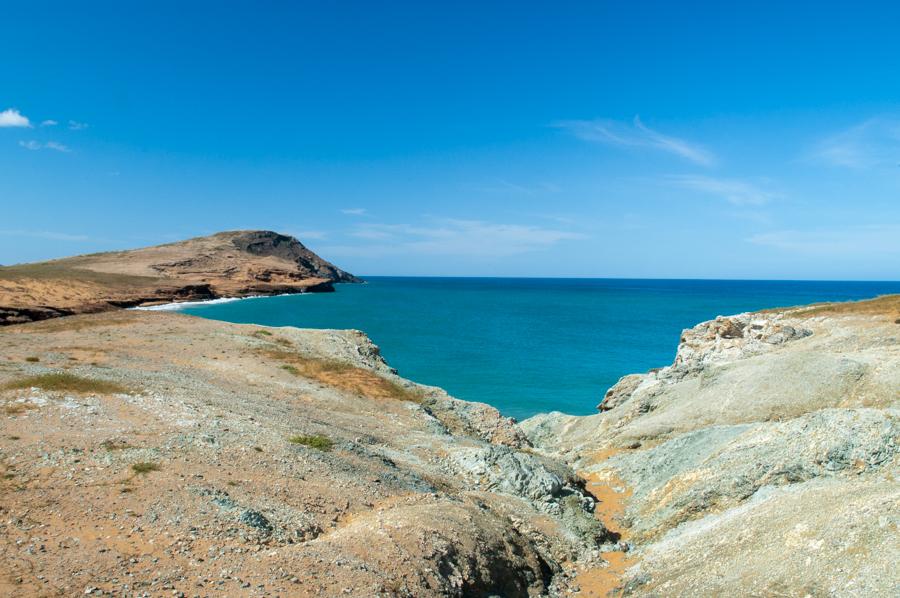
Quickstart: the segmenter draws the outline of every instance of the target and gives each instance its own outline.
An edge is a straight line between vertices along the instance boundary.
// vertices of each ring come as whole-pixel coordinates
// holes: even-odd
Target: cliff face
[[[0,325],[37,320],[78,313],[88,313],[144,304],[260,294],[329,291],[333,282],[360,282],[357,278],[326,261],[310,251],[295,238],[268,231],[236,231],[135,250],[79,256],[34,264],[0,267]]]
[[[395,375],[366,336],[354,331],[304,330],[229,324],[163,312],[123,311],[58,319],[0,328],[0,408],[0,493],[0,593],[5,596],[119,594],[309,596],[537,596],[566,591],[573,563],[601,565],[597,550],[615,540],[592,514],[595,502],[573,471],[559,459],[534,453],[518,426],[487,405],[457,401],[438,389],[416,385]]]
[[[655,372],[625,377],[607,393],[598,415],[581,418],[548,413],[522,423],[534,445],[569,462],[576,470],[619,494],[625,507],[617,521],[631,547],[628,567],[619,581],[627,594],[655,596],[718,595],[897,595],[900,585],[896,567],[900,553],[897,537],[900,490],[900,329],[897,311],[900,301],[895,297],[869,302],[719,318],[684,332],[674,364]]]

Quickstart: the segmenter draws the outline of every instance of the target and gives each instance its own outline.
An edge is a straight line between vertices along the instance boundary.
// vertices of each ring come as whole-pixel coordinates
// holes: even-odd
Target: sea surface
[[[900,293],[900,282],[833,282],[568,279],[368,277],[366,284],[338,284],[336,293],[281,296],[187,306],[182,312],[230,322],[317,328],[353,328],[365,331],[381,348],[385,359],[406,378],[443,388],[458,398],[489,403],[505,414],[521,419],[551,409],[573,414],[592,414],[607,389],[624,375],[671,364],[682,329],[715,317],[758,309],[826,301],[863,299],[886,293]]]

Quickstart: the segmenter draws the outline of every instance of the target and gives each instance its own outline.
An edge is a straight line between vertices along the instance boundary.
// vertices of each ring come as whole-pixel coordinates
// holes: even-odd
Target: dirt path
[[[624,513],[627,500],[632,492],[616,475],[609,473],[598,473],[579,472],[587,481],[587,489],[599,500],[594,514],[610,530],[619,534],[621,540],[627,540],[627,529],[621,525],[621,517]],[[605,598],[609,596],[620,596],[623,573],[637,562],[625,552],[614,551],[601,553],[602,558],[609,564],[603,567],[598,567],[581,572],[577,577],[577,585],[581,588],[577,595],[586,598]],[[616,449],[598,452],[593,459],[594,464],[600,463],[613,456],[618,451]]]

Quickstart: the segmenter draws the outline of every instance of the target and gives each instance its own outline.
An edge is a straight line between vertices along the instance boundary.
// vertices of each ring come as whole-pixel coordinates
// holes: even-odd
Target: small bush
[[[40,358],[35,356],[30,356],[25,358],[26,363],[27,362],[34,363],[40,362]]]
[[[124,450],[133,447],[127,441],[118,439],[114,439],[112,440],[105,440],[101,442],[100,446],[107,451]]]
[[[67,373],[51,373],[33,376],[10,382],[3,386],[4,389],[26,389],[34,387],[40,388],[46,391],[52,391],[107,394],[128,393],[129,389],[119,384],[107,381],[86,378]]]
[[[132,464],[131,469],[137,474],[143,475],[152,472],[159,471],[160,467],[158,464],[150,462],[140,462]]]
[[[265,330],[259,329],[261,330],[256,330],[253,334],[257,336],[263,336],[267,337],[272,336],[272,333],[266,330]]]
[[[286,364],[279,367],[282,367],[280,368],[294,375],[300,375],[300,372],[298,368],[292,365]]]
[[[289,438],[289,442],[293,444],[299,444],[322,451],[329,451],[333,446],[333,441],[326,436],[320,435],[297,435]]]

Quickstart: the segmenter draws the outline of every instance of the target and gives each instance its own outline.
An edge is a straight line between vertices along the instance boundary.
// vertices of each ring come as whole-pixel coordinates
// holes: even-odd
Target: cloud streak
[[[717,196],[736,206],[758,206],[766,204],[773,200],[783,197],[782,193],[763,188],[747,181],[735,179],[726,179],[693,175],[676,175],[667,178],[673,185],[687,189]]]
[[[30,120],[16,109],[6,109],[0,113],[0,128],[10,128],[14,127],[27,128],[31,128]]]
[[[798,230],[779,230],[756,234],[746,240],[751,243],[793,253],[818,256],[830,256],[845,257],[849,256],[900,255],[900,226],[892,225],[870,225],[866,226],[855,226],[838,229]]]
[[[624,147],[647,148],[669,153],[699,165],[708,167],[716,164],[716,157],[702,146],[677,137],[666,135],[646,126],[636,115],[631,124],[605,119],[560,121],[556,126],[583,140],[602,143],[614,146]]]
[[[83,242],[91,240],[87,235],[73,234],[45,231],[13,230],[0,230],[0,236],[28,237],[52,240],[64,241]]]
[[[34,151],[45,149],[48,149],[60,152],[67,153],[71,152],[71,149],[67,146],[61,143],[54,141],[48,141],[43,143],[33,140],[27,141],[20,141],[19,144],[23,148]]]
[[[811,152],[813,159],[830,166],[854,169],[865,169],[888,166],[895,167],[900,161],[900,119],[889,117],[874,117],[827,137],[816,144]]]
[[[340,210],[343,214],[348,215],[352,215],[359,216],[364,215],[368,212],[365,208],[345,208]]]
[[[427,225],[395,224],[370,224],[362,226],[351,232],[349,236],[369,243],[329,247],[322,250],[335,255],[368,257],[412,253],[447,256],[474,257],[503,257],[545,249],[563,241],[585,239],[585,235],[575,232],[529,225],[493,223],[477,220],[449,219],[438,219]]]

